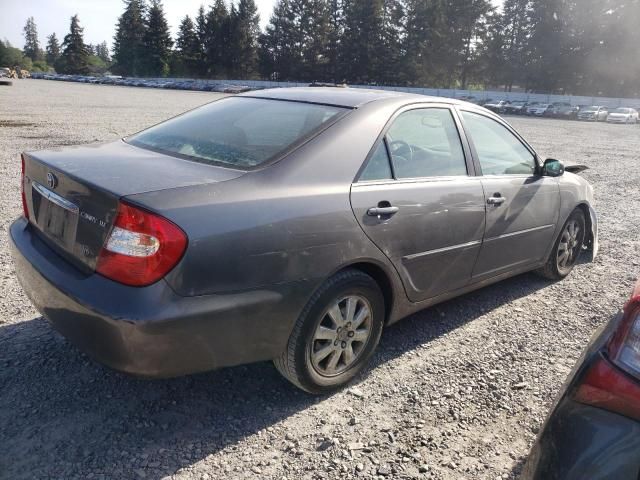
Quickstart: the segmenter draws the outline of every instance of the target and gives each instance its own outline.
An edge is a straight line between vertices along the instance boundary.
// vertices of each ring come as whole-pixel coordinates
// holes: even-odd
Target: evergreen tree
[[[445,33],[447,28],[445,14],[445,2],[441,0],[428,1],[424,0],[408,0],[406,6],[407,11],[406,34],[404,41],[404,50],[405,54],[403,70],[407,76],[408,83],[415,85],[429,85],[433,87],[441,87],[446,85],[447,81],[444,67],[449,53]]]
[[[238,5],[232,5],[230,16],[230,32],[229,37],[230,41],[230,45],[233,49],[233,54],[230,63],[230,73],[241,78],[250,78],[256,74],[258,57],[257,50],[257,41],[260,30],[259,23],[259,16],[257,12],[257,7],[254,0],[239,0]]]
[[[275,6],[264,34],[260,37],[260,68],[263,76],[282,81],[292,80],[299,70],[299,61],[295,39],[297,28],[297,17],[292,4],[292,0],[278,0]]]
[[[531,32],[531,0],[505,0],[502,11],[495,19],[491,34],[491,41],[492,51],[487,52],[492,73],[492,81],[504,84],[506,90],[511,91],[515,84],[526,85],[526,69],[530,58],[529,43]]]
[[[27,20],[23,30],[23,34],[25,39],[25,43],[23,51],[24,55],[28,57],[33,61],[37,61],[42,59],[42,51],[41,51],[38,37],[37,28],[34,17],[30,16]]]
[[[62,53],[56,65],[56,71],[67,74],[83,74],[85,75],[89,73],[89,54],[83,39],[83,29],[79,23],[78,15],[71,16],[70,32],[65,37],[62,46]]]
[[[111,63],[111,61],[109,49],[106,41],[103,41],[103,42],[97,45],[96,48],[96,56],[97,56],[107,65]]]
[[[53,67],[60,56],[61,52],[60,51],[60,46],[56,35],[57,34],[53,33],[47,37],[48,42],[46,48],[46,62]]]
[[[341,43],[340,60],[347,80],[352,83],[378,83],[379,75],[386,62],[381,53],[384,48],[383,17],[384,7],[384,0],[344,0],[344,35]]]
[[[118,20],[113,49],[114,71],[123,75],[141,75],[143,72],[143,42],[146,29],[145,20],[145,6],[143,0],[125,0],[125,10]]]
[[[544,92],[561,92],[566,85],[571,72],[567,67],[570,55],[567,12],[565,8],[566,0],[532,0],[531,18],[532,32],[529,44],[531,55],[529,66],[529,80],[531,88],[535,91]]]
[[[196,33],[199,43],[199,66],[198,71],[200,75],[206,75],[207,71],[207,61],[205,51],[205,45],[209,43],[209,32],[207,26],[207,17],[204,6],[200,4],[196,17]]]
[[[215,4],[211,7],[206,17],[206,24],[204,40],[204,54],[206,65],[206,71],[209,76],[221,76],[226,74],[231,67],[231,58],[235,55],[234,46],[230,44],[230,33],[231,19],[224,0],[216,0]]]
[[[171,51],[173,43],[163,9],[162,4],[160,0],[151,0],[147,17],[147,28],[143,36],[143,55],[146,75],[153,76],[166,76],[169,72],[169,63]]]
[[[176,42],[176,47],[179,58],[182,65],[184,74],[190,76],[197,75],[199,70],[199,64],[201,60],[200,51],[200,45],[193,20],[187,14],[180,24]]]

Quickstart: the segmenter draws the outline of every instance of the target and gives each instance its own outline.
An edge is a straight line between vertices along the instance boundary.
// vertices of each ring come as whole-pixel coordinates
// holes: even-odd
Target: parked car
[[[631,298],[622,311],[596,333],[563,388],[533,448],[524,470],[522,480],[545,480],[552,479],[575,480],[583,479],[596,480],[637,480],[640,469],[640,281]]]
[[[505,113],[515,115],[522,115],[526,114],[529,103],[522,101],[516,101],[505,107]]]
[[[607,120],[608,123],[615,123],[634,124],[638,123],[639,117],[638,111],[632,108],[618,108],[609,113]]]
[[[577,116],[578,120],[589,121],[593,121],[597,122],[606,120],[609,112],[607,107],[599,106],[591,106],[580,110]]]
[[[553,115],[555,118],[568,119],[576,119],[579,112],[579,106],[563,105],[558,107],[554,107]]]
[[[544,116],[548,111],[552,109],[552,104],[547,104],[542,103],[538,104],[533,104],[527,108],[527,114],[533,116]]]
[[[591,186],[554,159],[544,161],[503,119],[483,108],[455,100],[373,90],[341,88],[281,88],[226,97],[114,143],[23,153],[22,197],[24,213],[9,229],[17,276],[34,305],[67,338],[96,359],[116,369],[146,376],[164,377],[271,359],[286,378],[307,392],[322,393],[341,387],[365,367],[378,343],[383,327],[425,307],[532,269],[556,281],[569,275],[585,245],[598,253],[597,224]]]
[[[545,116],[556,118],[560,109],[563,108],[567,107],[571,107],[570,103],[562,102],[555,102],[551,104],[549,109],[544,113],[544,117]]]
[[[484,108],[486,108],[496,113],[503,113],[505,112],[507,107],[511,105],[511,101],[502,100],[497,102],[492,102],[484,104]]]

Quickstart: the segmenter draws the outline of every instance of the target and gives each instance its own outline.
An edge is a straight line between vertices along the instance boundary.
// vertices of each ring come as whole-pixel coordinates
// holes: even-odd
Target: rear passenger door
[[[468,284],[480,249],[485,223],[485,201],[480,179],[476,177],[472,161],[457,118],[447,105],[423,107],[413,107],[400,112],[392,120],[375,145],[351,189],[351,203],[356,218],[367,235],[392,262],[400,275],[409,298],[415,302],[435,297]]]
[[[461,115],[476,161],[476,169],[482,173],[482,183],[487,201],[486,226],[482,248],[473,273],[474,281],[502,274],[542,261],[552,243],[559,216],[560,198],[558,179],[541,176],[536,156],[525,143],[504,123],[481,113],[461,109]]]

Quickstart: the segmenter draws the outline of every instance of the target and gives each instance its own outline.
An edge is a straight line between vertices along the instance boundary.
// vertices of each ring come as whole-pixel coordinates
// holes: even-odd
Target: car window
[[[365,168],[360,175],[359,181],[368,181],[392,179],[392,172],[386,147],[384,141],[381,141],[370,158]]]
[[[460,176],[467,175],[465,159],[458,131],[451,113],[449,109],[441,108],[414,109],[403,113],[396,118],[387,134],[387,139],[395,173],[397,178],[415,178],[441,176]]]
[[[132,145],[186,157],[203,163],[220,164],[242,169],[255,167],[275,158],[319,130],[329,122],[347,113],[347,109],[337,107],[305,103],[241,97],[234,97],[221,100],[203,106],[143,131],[127,139]]]
[[[535,159],[533,155],[514,134],[497,121],[481,115],[469,112],[462,112],[466,128],[474,144],[482,170],[484,175],[510,175],[533,174],[535,170]]]

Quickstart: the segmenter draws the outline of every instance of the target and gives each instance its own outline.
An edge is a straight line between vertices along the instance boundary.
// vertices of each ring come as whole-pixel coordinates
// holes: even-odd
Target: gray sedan
[[[145,376],[164,377],[271,359],[284,376],[307,392],[323,393],[343,386],[365,368],[380,339],[384,327],[416,311],[532,269],[555,281],[570,274],[583,248],[597,254],[598,242],[592,187],[557,160],[543,160],[504,120],[479,106],[447,99],[349,88],[299,88],[252,92],[216,101],[114,143],[23,153],[22,201],[25,213],[9,228],[17,276],[34,305],[68,339],[97,360],[119,370]]]

